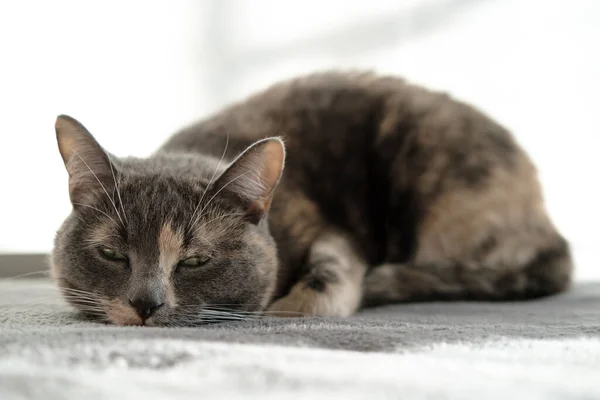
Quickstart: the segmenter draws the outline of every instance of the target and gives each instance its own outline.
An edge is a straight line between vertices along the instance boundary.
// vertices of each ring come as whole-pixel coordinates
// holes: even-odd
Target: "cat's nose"
[[[139,316],[144,320],[148,318],[157,310],[161,307],[164,303],[157,299],[150,298],[146,297],[138,297],[140,298],[129,299],[129,302],[136,311]]]

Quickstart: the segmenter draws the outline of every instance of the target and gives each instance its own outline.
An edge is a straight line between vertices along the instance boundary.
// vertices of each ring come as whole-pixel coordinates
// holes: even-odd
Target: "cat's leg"
[[[292,288],[286,296],[274,302],[268,310],[267,315],[286,316],[348,316],[354,313],[360,305],[362,292],[362,283],[366,268],[366,264],[347,238],[342,235],[334,233],[327,233],[318,238],[312,246],[309,255],[306,273]]]
[[[541,297],[564,291],[569,287],[573,268],[569,245],[555,229],[544,214],[531,211],[521,214],[514,206],[503,203],[480,210],[469,208],[477,204],[478,199],[470,198],[465,201],[466,207],[457,202],[452,204],[449,212],[437,216],[436,221],[422,228],[417,251],[407,263],[388,263],[375,268],[365,277],[363,299],[364,306],[396,302],[431,300],[521,300]]]
[[[537,250],[526,263],[499,266],[475,261],[442,261],[419,264],[410,263],[404,264],[384,264],[373,269],[365,278],[362,306],[373,306],[391,303],[418,301],[447,300],[476,300],[497,301],[530,299],[550,295],[564,290],[569,286],[572,267],[568,245],[561,239],[557,239],[557,243],[552,247]]]
[[[568,244],[558,236],[555,242],[544,248],[532,249],[531,254],[525,262],[515,260],[511,263],[497,264],[473,260],[461,261],[434,261],[425,263],[387,264],[374,268],[365,279],[362,306],[371,306],[399,302],[441,300],[478,300],[497,301],[530,299],[546,296],[565,290],[570,284],[572,265]]]
[[[496,154],[494,148],[469,149],[467,139],[444,145],[437,138],[420,144],[429,147],[425,153],[430,158],[423,160],[426,170],[415,179],[414,203],[418,204],[418,224],[414,230],[415,241],[405,264],[391,263],[376,267],[365,278],[363,300],[364,305],[423,300],[516,300],[536,298],[553,294],[566,290],[570,285],[573,267],[568,243],[557,231],[547,214],[535,168],[528,158],[513,145]],[[389,217],[391,233],[387,245],[390,260],[404,260],[393,253],[397,232],[405,232],[405,220],[393,220],[403,208],[401,193],[392,187]],[[402,176],[402,159],[398,158],[396,176]],[[468,172],[478,171],[476,181]]]

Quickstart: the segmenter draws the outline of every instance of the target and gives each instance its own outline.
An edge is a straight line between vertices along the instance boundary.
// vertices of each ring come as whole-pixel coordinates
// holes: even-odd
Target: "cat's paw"
[[[266,311],[265,315],[269,317],[299,317],[312,316],[312,314],[308,314],[304,311],[306,307],[304,307],[300,299],[295,296],[288,295],[274,302]]]
[[[267,316],[290,317],[307,317],[311,316],[332,317],[345,317],[353,314],[358,307],[358,296],[353,293],[350,296],[347,292],[349,288],[344,288],[343,286],[331,287],[324,291],[319,291],[312,288],[303,283],[298,283],[292,289],[288,295],[274,302],[268,309],[266,313]]]

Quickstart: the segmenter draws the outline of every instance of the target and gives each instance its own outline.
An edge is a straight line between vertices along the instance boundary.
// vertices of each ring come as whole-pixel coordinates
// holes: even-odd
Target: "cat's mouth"
[[[107,308],[107,316],[109,321],[115,325],[124,326],[153,326],[157,327],[164,326],[172,327],[177,326],[195,326],[226,322],[241,321],[259,318],[262,316],[262,312],[246,311],[242,311],[228,307],[204,305],[182,306],[164,309],[146,319],[140,317],[133,308],[118,300],[110,301]]]
[[[145,319],[138,315],[134,308],[126,304],[120,300],[110,300],[105,303],[107,318],[116,325],[125,326],[139,326],[148,325],[152,318]]]

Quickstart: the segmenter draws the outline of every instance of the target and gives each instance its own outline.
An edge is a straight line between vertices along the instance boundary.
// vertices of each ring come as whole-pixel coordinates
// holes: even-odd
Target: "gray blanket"
[[[365,311],[348,319],[305,318],[301,319],[265,319],[217,324],[194,328],[125,328],[93,323],[79,319],[60,299],[53,285],[45,280],[0,280],[0,399],[53,399],[180,398],[313,398],[459,398],[488,399],[513,397],[522,398],[600,398],[600,284],[579,284],[569,293],[541,300],[519,303],[428,303],[389,306]]]

